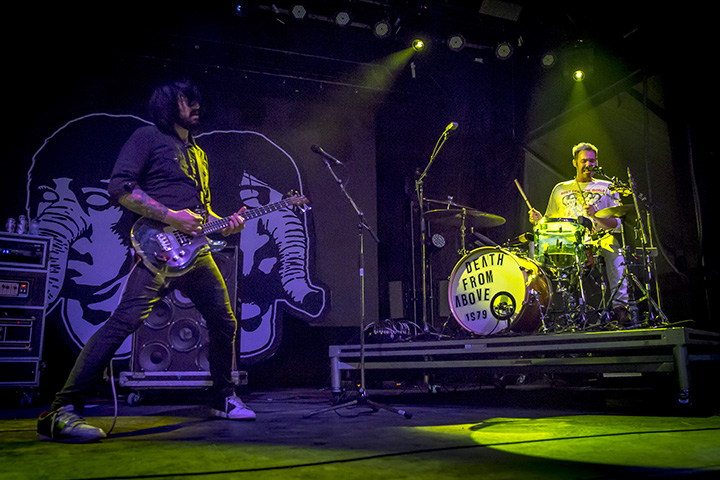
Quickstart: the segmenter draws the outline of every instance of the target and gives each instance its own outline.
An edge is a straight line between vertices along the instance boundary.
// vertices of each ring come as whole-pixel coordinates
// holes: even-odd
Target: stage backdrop
[[[205,93],[206,120],[196,142],[209,154],[212,201],[215,212],[226,216],[243,206],[254,208],[274,203],[293,191],[308,197],[311,209],[306,212],[284,208],[250,221],[242,234],[229,241],[238,244],[236,308],[241,357],[248,363],[269,357],[277,349],[282,337],[282,315],[292,315],[314,326],[359,326],[361,311],[358,216],[340,187],[360,206],[366,222],[375,229],[376,209],[374,118],[356,95],[344,101],[344,92],[324,96],[326,103],[296,90],[254,87],[229,73],[204,73],[196,79]],[[34,98],[35,111],[22,112],[35,125],[25,142],[16,146],[20,156],[11,172],[24,186],[25,208],[7,212],[6,216],[24,215],[40,220],[41,233],[54,238],[48,296],[49,321],[64,339],[48,338],[45,344],[63,341],[77,352],[115,309],[134,258],[127,236],[134,217],[110,201],[105,188],[119,149],[135,129],[149,123],[144,107],[154,85],[174,73],[152,62],[121,72],[85,74],[62,98]],[[377,248],[371,237],[366,237],[364,253],[366,290],[365,305],[372,318],[377,317]],[[316,143],[345,163],[331,168],[311,148]],[[119,357],[128,357],[131,346],[129,339],[118,352]]]

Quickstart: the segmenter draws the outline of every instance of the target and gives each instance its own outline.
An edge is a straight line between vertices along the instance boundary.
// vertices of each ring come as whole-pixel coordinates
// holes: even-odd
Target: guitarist
[[[236,420],[254,420],[256,414],[245,405],[235,393],[231,377],[234,339],[237,324],[224,281],[211,255],[205,252],[199,254],[183,275],[175,277],[153,272],[138,260],[130,273],[119,305],[102,327],[85,344],[63,388],[56,395],[49,412],[42,414],[37,422],[39,439],[69,442],[84,442],[102,439],[107,435],[102,429],[88,424],[80,415],[90,389],[126,338],[135,331],[170,287],[178,289],[192,301],[207,323],[211,347],[209,355],[210,372],[213,383],[211,415]],[[210,207],[207,157],[194,141],[192,133],[200,124],[200,95],[196,86],[188,81],[182,80],[158,87],[151,96],[149,108],[154,125],[139,128],[129,139],[118,156],[108,187],[109,194],[122,206],[139,215],[162,222],[188,235],[198,235],[205,221],[219,218]],[[223,235],[238,233],[244,228],[243,209],[229,217],[228,226],[222,230]]]

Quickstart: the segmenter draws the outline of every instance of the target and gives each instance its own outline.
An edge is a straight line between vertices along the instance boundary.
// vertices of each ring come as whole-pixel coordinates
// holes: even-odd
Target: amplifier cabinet
[[[49,254],[52,245],[52,238],[30,235],[5,234],[0,234],[0,387],[38,387],[39,381],[45,321]]]
[[[191,301],[178,290],[174,289],[157,302],[143,323],[133,334],[132,341],[131,372],[120,372],[120,386],[136,389],[197,388],[212,385],[209,369],[209,336],[205,320]],[[212,254],[226,283],[234,311],[237,286],[237,245],[229,245],[223,250]],[[237,380],[241,385],[246,379],[246,372],[234,372],[235,376],[240,375]]]

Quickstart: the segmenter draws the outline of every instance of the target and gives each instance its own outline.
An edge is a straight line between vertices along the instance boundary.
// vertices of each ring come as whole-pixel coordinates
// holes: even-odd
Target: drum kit
[[[452,317],[468,333],[482,335],[553,333],[632,328],[636,328],[668,322],[657,303],[651,296],[652,258],[657,251],[652,245],[645,228],[651,222],[641,219],[638,199],[644,199],[635,192],[629,169],[630,187],[615,178],[610,179],[615,191],[632,198],[632,203],[603,209],[595,215],[600,218],[619,218],[622,226],[621,246],[625,261],[624,274],[617,285],[609,285],[603,258],[599,252],[600,241],[612,232],[593,232],[593,225],[589,218],[544,218],[534,226],[533,231],[499,245],[477,231],[504,225],[505,218],[447,201],[422,199],[429,204],[443,204],[445,208],[425,210],[421,215],[431,228],[451,228],[459,231],[460,247],[457,252],[460,257],[449,275],[447,296]],[[613,311],[613,301],[622,285],[626,285],[629,296],[629,321],[624,325],[619,324]],[[451,317],[443,324],[443,332],[452,325]],[[527,200],[518,183],[518,188],[528,204]],[[423,257],[423,269],[428,267]]]

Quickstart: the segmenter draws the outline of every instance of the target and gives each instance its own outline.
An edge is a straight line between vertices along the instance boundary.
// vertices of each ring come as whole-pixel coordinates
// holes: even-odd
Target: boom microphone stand
[[[422,321],[424,332],[429,334],[430,328],[428,317],[428,286],[426,240],[427,234],[427,228],[426,221],[423,217],[424,213],[424,204],[423,181],[436,157],[446,140],[450,132],[458,129],[458,123],[453,122],[448,125],[436,144],[429,161],[423,172],[419,175],[415,182],[415,188],[419,206],[420,217],[420,230],[422,274],[422,298],[423,302],[422,311]]]
[[[340,161],[325,152],[316,145],[312,145],[312,151],[322,156],[326,166],[337,183],[358,217],[359,257],[359,270],[361,293],[360,342],[360,378],[359,397],[349,402],[307,414],[302,418],[308,418],[314,415],[328,411],[332,411],[352,406],[366,406],[375,411],[383,409],[411,418],[413,414],[374,402],[369,399],[366,389],[365,378],[365,326],[366,314],[365,281],[364,238],[365,231],[369,232],[378,245],[380,240],[370,226],[365,222],[364,215],[347,191],[342,181],[335,173],[330,163],[337,165],[344,165]]]

